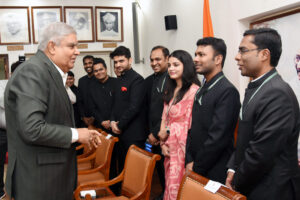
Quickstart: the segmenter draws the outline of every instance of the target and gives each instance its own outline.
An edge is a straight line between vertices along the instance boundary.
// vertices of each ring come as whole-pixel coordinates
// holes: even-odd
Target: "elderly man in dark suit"
[[[268,199],[277,200],[287,199],[290,200],[299,200],[299,190],[300,186],[299,177],[299,167],[297,161],[297,145],[299,134],[300,119],[299,116],[299,106],[296,97],[294,93],[287,83],[283,81],[276,69],[281,53],[282,48],[280,36],[275,29],[265,28],[246,31],[239,47],[239,51],[236,57],[237,62],[242,75],[250,77],[253,79],[248,85],[245,94],[244,102],[239,115],[239,123],[236,150],[229,163],[229,169],[226,181],[226,185],[233,188],[247,196],[247,200],[264,200]]]
[[[86,129],[74,129],[74,119],[72,106],[67,94],[65,87],[65,83],[68,71],[73,68],[76,57],[79,53],[77,47],[77,43],[76,33],[72,27],[61,22],[57,22],[49,25],[45,30],[42,36],[36,55],[21,65],[12,76],[7,85],[5,92],[5,110],[7,125],[7,129],[9,162],[7,171],[6,186],[6,191],[8,195],[16,200],[33,200],[72,199],[73,190],[75,189],[77,176],[76,155],[74,143],[76,141],[90,145],[97,146],[100,142],[98,132]]]

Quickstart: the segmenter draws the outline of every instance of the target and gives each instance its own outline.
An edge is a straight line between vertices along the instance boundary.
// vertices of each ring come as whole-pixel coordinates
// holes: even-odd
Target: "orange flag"
[[[213,29],[212,20],[211,20],[209,4],[209,0],[204,0],[203,15],[203,37],[212,37],[214,36]]]

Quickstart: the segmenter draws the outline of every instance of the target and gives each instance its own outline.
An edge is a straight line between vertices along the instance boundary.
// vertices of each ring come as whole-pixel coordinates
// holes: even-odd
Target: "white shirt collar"
[[[52,61],[50,58],[51,61],[59,72],[63,80],[64,87],[66,85],[67,75],[67,73],[65,73],[53,62]]]

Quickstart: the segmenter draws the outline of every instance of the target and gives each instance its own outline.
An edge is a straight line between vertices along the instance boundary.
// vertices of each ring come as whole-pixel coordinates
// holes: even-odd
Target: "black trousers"
[[[160,159],[157,163],[156,161],[156,168],[159,178],[162,189],[164,192],[165,186],[165,177],[164,160],[164,156],[162,155],[160,145],[156,145],[158,146],[152,146],[152,153],[157,154],[159,154],[161,157],[161,161]]]
[[[1,197],[4,193],[4,184],[3,180],[4,172],[4,165],[6,157],[7,147],[7,138],[6,131],[4,129],[0,129],[0,195]]]

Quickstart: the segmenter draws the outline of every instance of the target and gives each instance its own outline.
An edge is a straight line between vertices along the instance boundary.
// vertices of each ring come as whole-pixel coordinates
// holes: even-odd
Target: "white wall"
[[[143,50],[145,55],[149,55],[152,47],[158,44],[164,45],[172,51],[178,49],[182,49],[186,50],[193,55],[196,48],[196,41],[202,37],[203,1],[195,0],[150,0],[141,0],[141,5],[144,15],[144,23],[148,25],[145,29],[144,47]],[[215,37],[219,37],[225,40],[227,47],[227,56],[224,68],[224,73],[240,91],[241,99],[244,95],[244,90],[248,83],[248,78],[242,77],[234,59],[241,39],[244,31],[249,28],[249,23],[253,20],[283,10],[295,7],[300,4],[299,0],[249,0],[210,0],[210,8]],[[177,19],[178,29],[174,31],[166,31],[164,27],[164,16],[173,14],[177,15]],[[149,59],[147,58],[146,66],[149,66]],[[145,73],[151,73],[150,67]]]
[[[138,7],[140,51],[141,59],[145,58],[145,64],[133,65],[135,69],[145,77],[152,73],[150,66],[149,57],[150,52],[153,46],[158,45],[164,45],[172,51],[178,49],[182,49],[186,50],[193,55],[196,47],[196,41],[202,37],[202,22],[203,0],[139,0],[140,8]],[[242,37],[242,33],[248,28],[251,21],[273,13],[300,5],[300,0],[226,0],[210,0],[210,8],[215,36],[224,39],[227,45],[227,56],[224,69],[226,75],[241,92],[241,98],[248,81],[248,79],[241,76],[234,58],[237,52],[240,41]],[[132,3],[135,0],[91,0],[87,1],[73,0],[29,0],[25,1],[15,0],[0,0],[1,6],[51,6],[55,5],[70,6],[119,6],[123,7],[124,23],[124,42],[117,45],[124,45],[130,48],[133,55],[132,10]],[[177,14],[178,29],[166,31],[164,23],[164,16]],[[9,59],[10,63],[18,59],[18,54],[31,53],[35,53],[37,45],[24,45],[26,51],[22,52],[9,52]],[[102,49],[102,43],[96,42],[94,43],[88,43],[89,48],[82,51],[108,51],[114,49]],[[0,46],[0,53],[6,53],[6,46]]]

